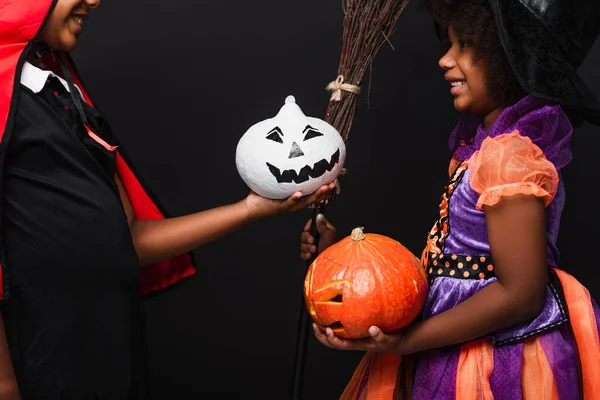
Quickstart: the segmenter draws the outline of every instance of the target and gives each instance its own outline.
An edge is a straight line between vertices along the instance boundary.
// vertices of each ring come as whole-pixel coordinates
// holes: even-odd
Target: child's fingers
[[[355,346],[354,342],[350,340],[345,340],[337,337],[331,328],[326,328],[326,340],[330,346],[332,348],[340,350],[359,350]]]
[[[312,194],[313,195],[308,196],[308,204],[312,204],[321,202],[327,199],[331,190],[328,185],[323,185]]]
[[[303,243],[314,244],[314,239],[310,233],[308,232],[303,232],[301,235],[301,242]]]
[[[322,199],[323,195],[317,192],[316,192],[306,197],[305,204],[303,205],[307,206],[312,204],[316,204],[322,201]]]
[[[316,204],[327,200],[332,189],[330,185],[323,185],[313,193],[310,195],[304,196],[301,192],[297,192],[292,195],[287,199],[286,204],[286,208],[293,210],[306,207],[312,204]],[[305,230],[310,230],[310,226],[307,222],[307,226],[305,226]]]
[[[336,231],[335,225],[334,227],[329,221],[325,219],[325,224],[328,229],[334,232]]]
[[[301,253],[301,258],[304,260],[309,260],[312,256],[312,254],[310,253]]]
[[[301,250],[303,253],[307,253],[311,254],[316,252],[316,246],[309,244],[302,244],[301,246]]]
[[[288,203],[292,204],[296,204],[297,203],[302,199],[303,195],[303,193],[301,192],[294,192],[288,199]]]
[[[303,230],[305,232],[310,232],[311,227],[312,223],[312,219],[309,219],[306,223]]]
[[[317,340],[322,344],[330,348],[333,348],[329,343],[325,334],[314,322],[313,324],[313,328],[314,334]]]
[[[320,201],[324,201],[328,199],[330,197],[331,193],[335,188],[335,183],[331,183],[333,184],[326,185],[322,187],[323,191],[322,190]]]

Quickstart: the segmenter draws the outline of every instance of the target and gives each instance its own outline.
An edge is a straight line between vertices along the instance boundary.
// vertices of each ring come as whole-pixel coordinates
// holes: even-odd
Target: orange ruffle
[[[356,400],[365,374],[368,373],[368,381],[366,387],[363,388],[360,400],[403,400],[394,394],[400,365],[403,357],[392,354],[367,352],[356,369],[340,400]]]
[[[570,322],[578,350],[581,367],[584,400],[600,400],[600,339],[591,298],[589,291],[571,275],[559,269],[554,269],[561,282],[570,318]],[[402,363],[407,362],[409,358],[389,354],[368,352],[355,371],[340,400],[357,400],[357,396],[366,373],[368,378],[366,385],[363,389],[359,400],[405,400],[402,388],[396,387],[399,383],[399,369]],[[470,399],[493,400],[494,396],[491,389],[490,378],[494,368],[494,346],[489,340],[479,340],[464,344],[461,348],[456,374],[456,399]],[[537,336],[523,341],[523,361],[521,369],[521,380],[524,400],[558,400],[557,384],[547,356]]]
[[[456,399],[470,399],[493,400],[494,396],[491,389],[490,378],[494,368],[494,348],[490,341],[481,340],[463,345],[458,364],[456,386]],[[538,338],[534,337],[525,341],[523,348],[522,380],[523,400],[558,400],[558,393],[556,383],[547,357]]]
[[[520,135],[519,131],[515,130],[511,133],[500,135],[494,138],[488,138],[483,141],[480,150],[476,151],[469,161],[470,177],[470,186],[480,195],[476,207],[481,210],[484,205],[492,206],[498,203],[502,197],[518,194],[534,195],[543,199],[546,206],[551,202],[555,195],[559,184],[559,178],[557,170],[551,162],[547,160],[542,150],[527,137]]]
[[[490,341],[481,340],[463,345],[458,362],[456,386],[456,399],[469,399],[494,400],[489,380],[494,368],[494,348]]]
[[[522,382],[523,400],[559,400],[558,390],[553,373],[546,354],[538,338],[534,337],[526,340],[523,347]]]
[[[563,287],[570,318],[570,321],[578,348],[581,365],[581,373],[583,384],[583,397],[585,400],[600,399],[600,339],[590,295],[589,291],[571,275],[561,270],[555,269]]]

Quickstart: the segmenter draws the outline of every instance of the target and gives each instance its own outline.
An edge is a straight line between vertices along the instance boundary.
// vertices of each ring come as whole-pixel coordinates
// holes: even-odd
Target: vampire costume
[[[69,55],[54,51],[36,40],[57,0],[0,0],[0,182],[1,186],[0,297],[9,349],[22,398],[55,400],[66,399],[148,399],[146,388],[142,296],[164,288],[195,273],[191,253],[140,268],[115,178],[119,177],[130,199],[136,218],[140,220],[160,220],[168,215],[131,167],[110,126],[91,101]]]

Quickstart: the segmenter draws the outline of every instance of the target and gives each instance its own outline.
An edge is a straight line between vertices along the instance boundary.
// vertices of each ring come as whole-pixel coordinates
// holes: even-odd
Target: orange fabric
[[[458,159],[452,158],[449,164],[448,174],[450,178],[451,178],[456,169],[459,167],[460,163],[460,162]]]
[[[600,399],[600,341],[593,308],[592,309],[591,297],[588,290],[582,285],[571,275],[561,270],[555,269],[563,287],[571,324],[577,345],[581,363],[584,400],[593,400]]]
[[[524,342],[523,350],[522,379],[523,400],[559,400],[557,388],[550,365],[542,346],[538,338],[532,338]]]
[[[364,375],[370,370],[373,359],[376,355],[376,353],[367,352],[364,356],[359,364],[356,368],[350,380],[340,398],[340,400],[356,400]],[[365,397],[362,395],[361,399]],[[365,393],[366,389],[362,392]]]
[[[112,152],[113,151],[118,147],[110,145],[105,141],[90,130],[89,127],[85,126],[87,132],[90,137],[98,143],[102,145],[107,150]]]
[[[421,263],[424,268],[429,267],[429,253],[440,254],[442,252],[438,245],[438,244],[442,242],[447,235],[449,231],[448,219],[449,213],[448,209],[450,196],[458,182],[461,175],[468,167],[468,163],[468,162],[457,163],[455,168],[450,173],[450,181],[447,186],[445,191],[442,196],[442,200],[439,206],[440,213],[440,217],[433,226],[429,233],[426,246],[421,255]],[[452,163],[450,168],[453,168]]]
[[[547,160],[541,149],[532,142],[530,138],[520,135],[518,130],[511,133],[500,135],[494,138],[488,138],[483,141],[480,150],[476,151],[469,161],[471,187],[480,195],[476,207],[481,210],[484,205],[492,206],[498,203],[503,196],[510,196],[518,194],[532,195],[543,198],[546,206],[551,202],[555,195],[559,184],[559,176],[553,164]]]
[[[393,399],[399,367],[403,357],[393,354],[377,353],[369,375],[369,382],[367,388],[367,399],[371,400],[376,399],[380,400]]]
[[[492,344],[488,341],[481,340],[476,342],[468,343],[462,346],[457,368],[456,387],[456,399],[466,399],[493,400],[494,397],[491,388],[489,380],[494,368],[494,349]]]
[[[368,382],[359,400],[402,400],[394,397],[399,368],[402,360],[401,356],[390,354],[368,352],[363,358],[359,364],[346,388],[340,398],[340,400],[356,400],[365,374],[368,373]]]

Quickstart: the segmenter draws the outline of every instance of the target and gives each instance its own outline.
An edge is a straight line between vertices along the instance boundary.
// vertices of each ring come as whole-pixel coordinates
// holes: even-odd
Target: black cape
[[[154,220],[167,218],[168,214],[132,168],[110,127],[93,105],[68,53],[53,53],[68,69],[71,83],[82,89],[85,100],[84,109],[90,131],[118,149],[110,151],[93,139],[77,117],[71,96],[56,78],[50,78],[41,92],[36,94],[20,84],[21,70],[47,17],[57,1],[50,0],[0,1],[0,103],[0,226],[2,233],[0,244],[0,298],[10,350],[23,399],[145,399],[142,296],[167,287],[195,273],[192,256],[188,254],[140,268],[114,178],[118,175],[131,201],[137,219]]]

